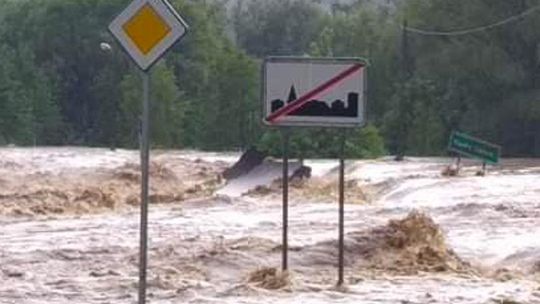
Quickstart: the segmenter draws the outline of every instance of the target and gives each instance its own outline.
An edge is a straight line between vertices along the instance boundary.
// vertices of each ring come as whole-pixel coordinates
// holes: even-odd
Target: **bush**
[[[340,148],[342,132],[346,132],[346,144],[345,149],[346,158],[355,158],[359,159],[368,158],[375,158],[385,154],[384,141],[376,127],[372,125],[368,125],[367,127],[351,131],[347,129],[290,129],[289,157],[294,158],[338,158],[340,155]],[[257,145],[259,150],[271,156],[278,157],[282,157],[282,136],[279,130],[268,130],[263,135]]]

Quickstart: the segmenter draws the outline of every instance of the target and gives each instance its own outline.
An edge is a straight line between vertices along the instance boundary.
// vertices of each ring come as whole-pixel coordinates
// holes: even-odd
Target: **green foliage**
[[[141,99],[141,81],[133,66],[107,32],[106,26],[128,2],[124,0],[89,0],[85,1],[63,0],[23,0],[15,2],[0,2],[0,50],[3,60],[0,64],[0,78],[5,79],[0,89],[0,132],[4,141],[20,144],[57,144],[61,143],[137,147]],[[192,26],[188,37],[174,48],[167,58],[153,68],[151,122],[153,145],[159,147],[194,147],[212,149],[227,149],[249,146],[258,136],[259,128],[258,123],[258,67],[253,60],[232,44],[226,37],[226,18],[219,4],[178,0],[173,2]],[[101,42],[110,42],[113,46],[113,52],[103,52],[99,46]]]
[[[391,142],[390,147],[396,153],[401,155],[405,154],[414,155],[431,155],[439,153],[443,149],[444,141],[444,129],[441,117],[441,105],[444,101],[440,92],[434,83],[420,79],[411,79],[398,87],[392,101],[392,109],[387,112],[385,123],[385,133]]]
[[[223,10],[218,4],[196,3],[176,1],[179,10],[186,16],[188,23],[195,25],[190,31],[189,36],[178,45],[178,51],[170,55],[167,62],[174,67],[180,89],[185,93],[185,118],[183,125],[186,146],[205,149],[219,150],[246,147],[253,143],[257,135],[258,129],[254,117],[258,117],[258,84],[259,72],[255,61],[234,46],[226,37],[226,30],[224,21],[228,18],[223,14]]]
[[[360,57],[365,58],[369,61],[368,96],[368,110],[371,119],[375,121],[381,118],[388,108],[388,102],[394,93],[392,86],[398,79],[399,73],[396,73],[396,68],[399,64],[397,60],[397,44],[398,26],[396,18],[389,18],[388,13],[374,5],[362,4],[349,9],[335,12],[332,17],[326,20],[324,27],[312,43],[309,50],[310,55],[317,57]]]
[[[234,10],[233,21],[238,43],[242,47],[250,54],[260,57],[268,55],[304,55],[312,42],[321,29],[324,18],[324,14],[313,1],[303,0],[252,0],[248,1],[239,1]]]
[[[223,147],[246,147],[250,141],[254,140],[253,131],[253,121],[249,120],[258,112],[258,95],[256,75],[258,75],[258,70],[253,61],[243,54],[236,54],[231,50],[224,50],[224,59],[217,64],[217,76],[214,80],[215,94],[208,102],[202,105],[206,106],[203,111],[208,117],[202,124],[203,128],[201,134],[201,138],[205,140],[201,147],[208,149],[215,150],[223,149]]]
[[[182,99],[182,95],[176,84],[174,75],[170,68],[163,64],[159,64],[153,68],[151,75],[150,109],[151,117],[151,137],[153,145],[159,147],[182,147],[183,125],[185,107]],[[120,112],[123,114],[121,120],[123,128],[121,132],[121,143],[126,146],[137,147],[140,127],[140,117],[142,110],[142,77],[140,77],[141,72],[135,71],[125,76],[120,86],[121,95]]]
[[[257,145],[274,155],[281,154],[280,135],[261,126],[260,99],[260,65],[262,57],[270,55],[289,55],[327,57],[364,57],[370,61],[367,96],[370,127],[348,133],[347,154],[353,157],[376,157],[385,153],[383,142],[387,144],[389,152],[419,155],[438,155],[444,153],[448,134],[458,129],[500,144],[506,154],[515,156],[540,155],[540,56],[540,20],[536,12],[502,26],[466,35],[454,36],[427,36],[404,31],[402,25],[441,31],[468,28],[493,23],[540,5],[540,0],[396,1],[396,5],[382,8],[373,1],[356,0],[324,11],[318,1],[296,0],[244,0],[227,9],[223,6],[226,1],[170,0],[191,26],[189,34],[153,69],[152,111],[152,134],[154,147],[194,148],[217,150],[237,149]],[[0,2],[0,144],[74,144],[137,147],[141,99],[141,78],[133,66],[105,28],[129,0],[18,0]],[[299,157],[334,157],[338,155],[340,130],[293,130],[291,148]],[[112,43],[113,52],[103,52],[99,47],[100,42]]]
[[[0,56],[3,60],[0,63],[0,132],[4,142],[11,143],[33,144],[54,143],[60,142],[62,124],[60,114],[54,98],[54,94],[51,90],[51,82],[40,69],[34,65],[32,54],[26,49],[18,48],[16,52],[0,44]]]
[[[442,119],[444,125],[440,134],[447,135],[451,129],[460,129],[502,145],[504,153],[508,155],[539,155],[540,129],[540,117],[533,114],[538,94],[540,74],[538,68],[540,63],[538,59],[540,32],[538,28],[539,22],[537,12],[523,18],[502,26],[468,35],[448,37],[437,37],[409,35],[409,46],[414,51],[415,73],[420,77],[435,82],[444,95],[444,101],[441,105],[439,115]],[[403,5],[403,12],[412,26],[430,29],[456,29],[471,28],[496,22],[525,11],[540,4],[538,0],[524,1],[488,1],[482,0],[463,2],[451,2],[440,0],[430,1],[412,0]],[[533,115],[522,115],[528,111]],[[525,104],[528,110],[523,111]]]
[[[366,158],[370,159],[379,157],[385,154],[386,152],[384,140],[379,131],[374,125],[369,125],[364,128],[354,132],[352,138],[349,138],[347,142],[346,150],[350,158]]]
[[[289,152],[290,157],[294,157],[303,159],[308,158],[336,158],[340,156],[341,144],[343,136],[345,136],[345,156],[348,158],[360,159],[361,158],[376,158],[385,154],[384,141],[376,127],[371,124],[366,127],[358,130],[338,129],[292,129],[286,130],[290,133]],[[283,146],[283,138],[281,133],[275,130],[272,130],[264,133],[257,147],[261,151],[273,156],[278,157],[282,156]]]

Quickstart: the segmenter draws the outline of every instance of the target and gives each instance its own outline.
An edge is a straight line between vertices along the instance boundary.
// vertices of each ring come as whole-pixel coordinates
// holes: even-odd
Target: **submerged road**
[[[309,253],[311,246],[337,238],[337,205],[311,201],[293,200],[290,212],[290,264],[295,284],[287,291],[269,291],[254,287],[246,282],[249,273],[260,266],[280,266],[279,244],[281,237],[281,205],[277,197],[221,197],[196,200],[170,206],[150,206],[149,303],[363,303],[492,303],[496,300],[511,299],[524,303],[540,303],[540,295],[537,266],[540,260],[540,186],[537,182],[540,174],[535,164],[527,163],[497,170],[485,178],[475,177],[467,169],[463,177],[448,179],[439,176],[441,160],[415,159],[408,162],[372,161],[349,163],[348,176],[365,184],[376,184],[384,189],[376,200],[368,205],[347,205],[346,210],[346,232],[364,230],[385,224],[388,220],[403,218],[413,209],[420,209],[429,214],[445,233],[448,245],[464,260],[483,268],[507,268],[513,275],[507,280],[452,274],[435,274],[367,276],[355,269],[347,268],[346,275],[349,288],[347,292],[337,292],[332,287],[336,278],[335,261],[338,250],[330,246],[318,256]],[[31,219],[1,217],[0,252],[0,304],[134,303],[136,299],[139,215],[134,210],[121,212],[83,216],[44,217]],[[332,170],[319,170],[321,178],[335,179]],[[310,165],[330,168],[328,162],[316,161]]]

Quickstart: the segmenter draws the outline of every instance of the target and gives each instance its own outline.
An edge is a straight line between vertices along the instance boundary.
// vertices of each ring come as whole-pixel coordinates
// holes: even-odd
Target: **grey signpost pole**
[[[340,161],[339,176],[339,240],[338,245],[339,249],[338,260],[338,281],[337,285],[342,286],[344,282],[344,199],[345,189],[344,185],[345,181],[345,150],[346,130],[342,130],[340,146]]]
[[[282,267],[284,271],[288,268],[287,254],[288,246],[287,236],[288,230],[288,162],[289,127],[359,127],[364,121],[364,116],[366,84],[365,69],[367,62],[361,59],[341,58],[328,59],[303,57],[267,57],[264,62],[263,75],[264,86],[262,93],[264,105],[264,122],[270,126],[281,127],[283,150],[283,253]],[[339,193],[339,274],[338,285],[342,285],[344,281],[344,217],[345,183],[344,170],[345,144],[346,132],[344,129],[341,137],[340,162]],[[320,97],[325,97],[329,101],[319,101]],[[324,103],[335,100],[332,106]],[[347,97],[346,108],[343,96]],[[298,97],[296,92],[303,92]],[[346,109],[346,114],[340,113]],[[290,95],[283,95],[288,91]]]
[[[282,129],[283,153],[283,161],[282,190],[283,202],[282,206],[283,210],[282,212],[283,218],[283,224],[282,247],[282,271],[288,271],[288,183],[289,175],[288,170],[289,136],[289,131],[286,127]]]
[[[149,186],[150,124],[150,88],[151,76],[150,69],[170,48],[186,34],[188,26],[170,3],[166,0],[133,0],[109,25],[108,29],[128,54],[142,71],[143,89],[143,102],[142,121],[140,133],[141,179],[141,194],[140,235],[138,304],[146,304],[147,274],[148,232]],[[161,27],[169,29],[164,35],[158,30],[153,30],[153,27]],[[107,45],[102,45],[102,48],[107,49]]]
[[[146,71],[142,73],[143,81],[143,103],[141,147],[141,200],[140,237],[140,249],[139,272],[139,304],[145,304],[146,302],[147,265],[148,229],[148,210],[149,168],[149,118],[150,78],[150,71]]]

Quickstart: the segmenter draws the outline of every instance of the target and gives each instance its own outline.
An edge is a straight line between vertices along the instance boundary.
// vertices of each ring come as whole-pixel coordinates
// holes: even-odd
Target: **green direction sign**
[[[501,147],[500,146],[481,140],[460,132],[453,132],[451,136],[449,146],[449,150],[460,154],[474,158],[479,159],[487,163],[493,164],[497,164],[499,161]]]

